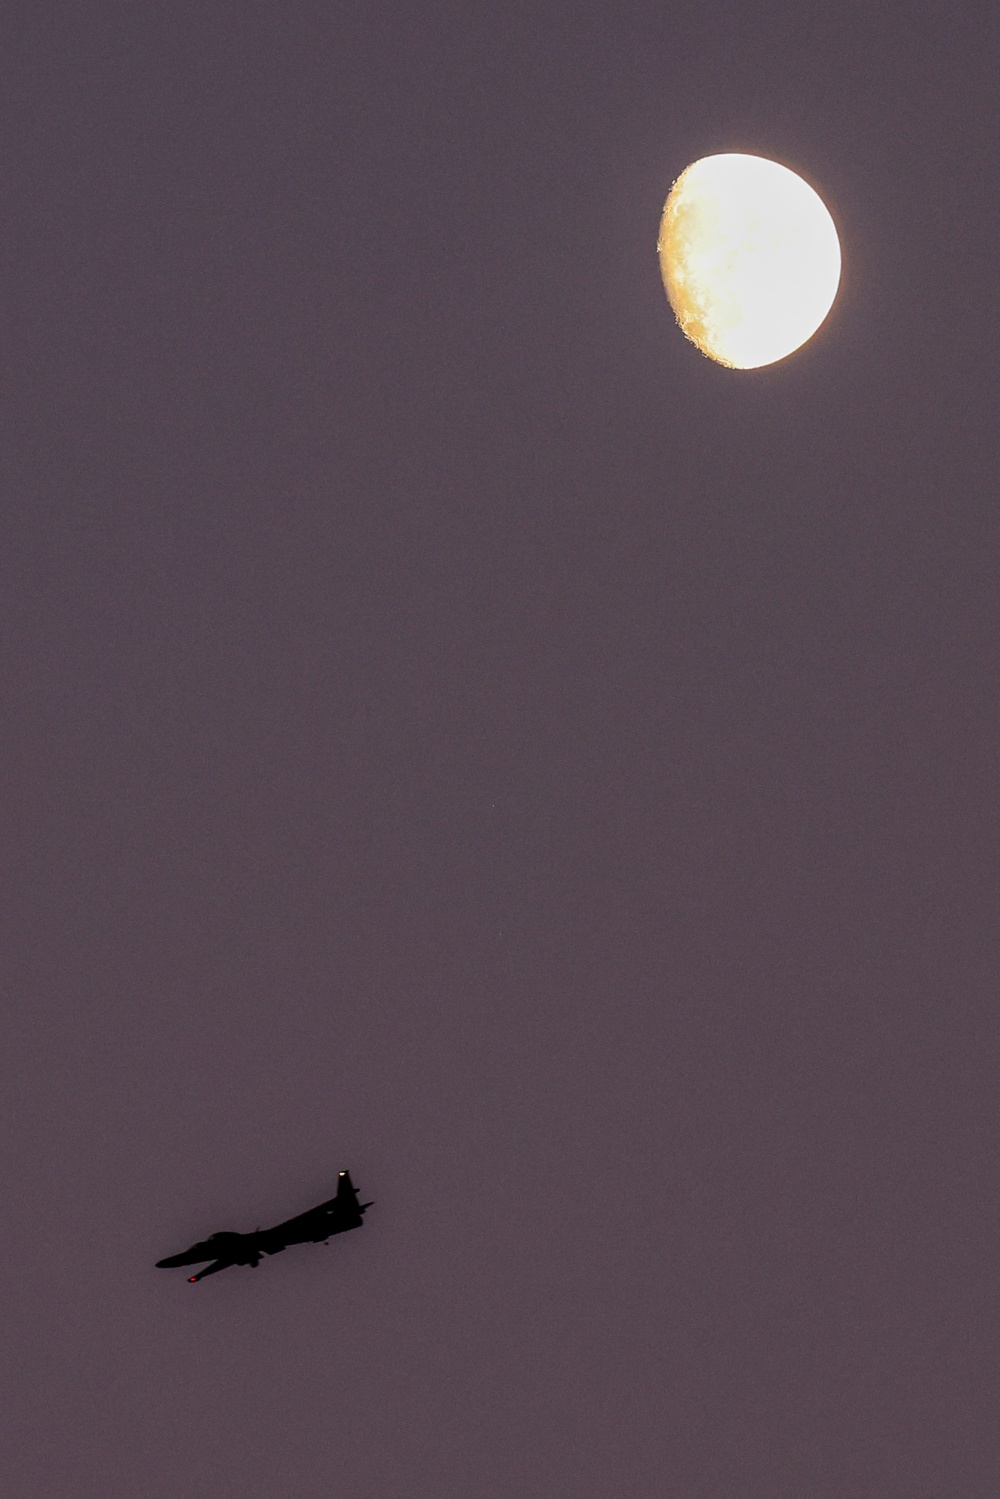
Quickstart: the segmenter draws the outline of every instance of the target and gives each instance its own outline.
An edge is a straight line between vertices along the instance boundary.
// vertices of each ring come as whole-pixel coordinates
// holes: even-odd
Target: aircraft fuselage
[[[213,1261],[188,1280],[193,1283],[233,1265],[247,1265],[256,1268],[262,1256],[276,1254],[293,1244],[326,1241],[334,1235],[363,1226],[363,1216],[370,1203],[358,1204],[359,1191],[351,1182],[349,1172],[342,1171],[338,1181],[338,1192],[334,1198],[271,1228],[244,1234],[227,1231],[216,1233],[181,1253],[157,1262],[157,1268],[172,1268]]]

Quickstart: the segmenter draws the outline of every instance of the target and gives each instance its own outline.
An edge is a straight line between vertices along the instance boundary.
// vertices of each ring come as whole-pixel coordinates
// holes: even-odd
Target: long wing
[[[196,1283],[208,1276],[216,1273],[232,1266],[234,1262],[227,1259],[220,1259],[200,1271],[196,1274],[188,1278],[189,1283]]]
[[[164,1259],[156,1263],[158,1268],[174,1268],[202,1262],[215,1258],[219,1251],[219,1245],[214,1245],[209,1241],[201,1241],[182,1253]]]

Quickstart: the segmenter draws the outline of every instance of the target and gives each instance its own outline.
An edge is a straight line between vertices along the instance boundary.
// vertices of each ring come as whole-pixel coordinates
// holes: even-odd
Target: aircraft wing
[[[209,1241],[203,1241],[196,1244],[184,1252],[164,1259],[156,1263],[156,1268],[171,1268],[184,1266],[214,1259],[219,1253],[219,1245],[214,1245]]]
[[[233,1262],[227,1259],[219,1259],[214,1263],[207,1266],[196,1274],[188,1278],[190,1283],[196,1283],[209,1276],[232,1266]]]

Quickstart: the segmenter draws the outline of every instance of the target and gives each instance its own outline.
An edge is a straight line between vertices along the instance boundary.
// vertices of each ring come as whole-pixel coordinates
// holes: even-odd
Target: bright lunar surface
[[[683,332],[709,357],[729,367],[749,370],[784,358],[808,340],[824,320],[837,294],[841,268],[840,244],[834,223],[822,200],[804,180],[785,167],[763,158],[738,153],[705,157],[687,168],[673,185],[664,207],[658,246],[661,270],[668,297]]]

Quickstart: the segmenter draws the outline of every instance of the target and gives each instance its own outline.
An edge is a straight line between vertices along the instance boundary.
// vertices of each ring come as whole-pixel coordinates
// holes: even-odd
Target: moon
[[[814,189],[788,168],[759,156],[731,153],[705,157],[688,166],[673,185],[664,206],[658,244],[661,273],[671,307],[683,332],[708,357],[730,368],[751,369],[771,364],[798,349],[814,334],[828,314],[837,293],[841,271],[841,245],[831,215]]]

